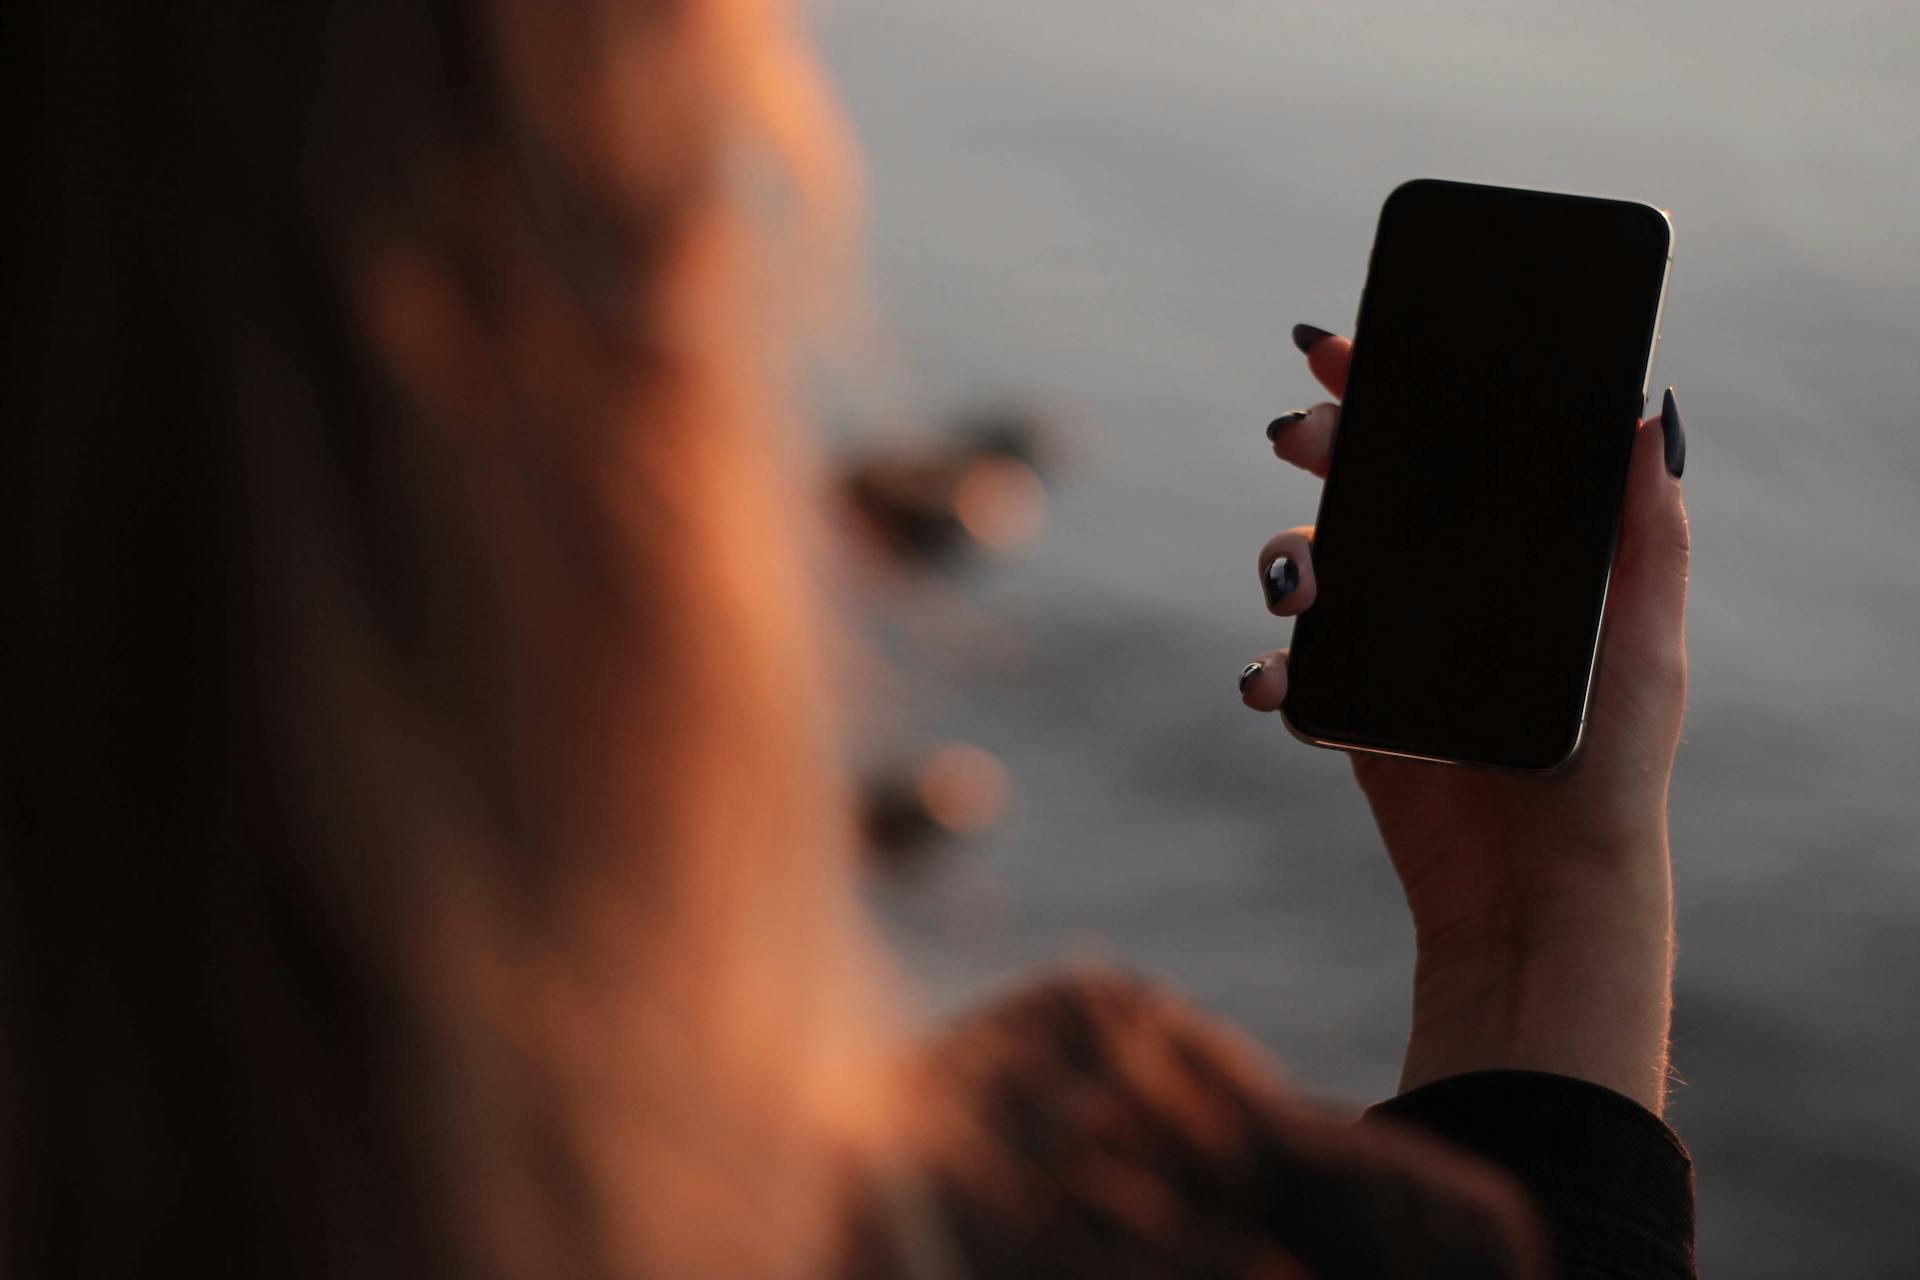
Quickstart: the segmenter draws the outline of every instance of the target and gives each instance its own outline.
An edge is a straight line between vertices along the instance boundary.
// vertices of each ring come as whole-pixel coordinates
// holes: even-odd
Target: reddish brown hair
[[[5,1273],[541,1274],[802,1275],[826,1248],[834,1173],[873,1103],[876,1016],[847,849],[800,485],[810,463],[779,412],[766,228],[844,185],[830,118],[775,0],[650,0],[121,6],[47,0],[23,12],[39,75],[26,151],[28,235],[13,285],[0,506],[9,621],[0,640],[0,1145]]]

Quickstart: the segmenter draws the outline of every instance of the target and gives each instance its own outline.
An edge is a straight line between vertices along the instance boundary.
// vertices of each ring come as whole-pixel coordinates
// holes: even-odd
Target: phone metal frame
[[[1585,739],[1600,650],[1606,630],[1606,606],[1611,594],[1612,577],[1618,550],[1619,527],[1625,503],[1623,494],[1609,548],[1607,574],[1600,600],[1600,623],[1595,627],[1579,721],[1570,749],[1557,763],[1538,768],[1499,764],[1454,757],[1438,756],[1320,737],[1305,733],[1294,724],[1283,703],[1280,718],[1290,734],[1305,744],[1342,752],[1416,761],[1525,777],[1547,777],[1567,769],[1579,755]],[[1671,211],[1647,202],[1581,193],[1517,187],[1468,180],[1423,178],[1406,183],[1430,181],[1542,195],[1636,205],[1657,212],[1667,227],[1667,252],[1642,381],[1641,419],[1635,422],[1644,421],[1672,274],[1674,233]]]

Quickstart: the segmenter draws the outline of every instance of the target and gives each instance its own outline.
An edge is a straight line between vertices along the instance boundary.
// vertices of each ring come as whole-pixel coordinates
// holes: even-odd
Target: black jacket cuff
[[[1369,1109],[1362,1121],[1383,1120],[1417,1125],[1508,1170],[1531,1194],[1547,1223],[1562,1276],[1691,1280],[1697,1275],[1694,1257],[1694,1194],[1691,1156],[1672,1129],[1635,1101],[1595,1083],[1543,1072],[1494,1069],[1435,1081]]]

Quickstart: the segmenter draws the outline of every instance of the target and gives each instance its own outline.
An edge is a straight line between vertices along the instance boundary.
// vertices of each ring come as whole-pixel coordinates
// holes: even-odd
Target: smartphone
[[[1672,228],[1666,212],[1644,203],[1422,178],[1395,189],[1382,208],[1355,331],[1353,360],[1314,535],[1316,602],[1295,621],[1284,715],[1291,731],[1313,745],[1513,771],[1546,772],[1570,762],[1582,741],[1635,430],[1643,414],[1671,262]]]

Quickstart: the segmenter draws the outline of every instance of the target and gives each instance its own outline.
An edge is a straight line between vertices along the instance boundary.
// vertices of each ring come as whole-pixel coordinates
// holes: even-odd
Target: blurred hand
[[[1414,1018],[1402,1089],[1468,1070],[1502,1067],[1556,1071],[1612,1087],[1658,1112],[1664,1100],[1671,979],[1671,881],[1666,818],[1668,785],[1684,712],[1687,680],[1684,627],[1690,537],[1678,479],[1668,469],[1662,419],[1642,422],[1635,446],[1585,743],[1574,762],[1556,775],[1518,776],[1355,753],[1351,761],[1409,901],[1417,942]],[[1260,578],[1272,613],[1290,617],[1312,606],[1311,527],[1278,534],[1260,553]],[[1324,478],[1338,424],[1339,405],[1330,402],[1279,420],[1271,432],[1276,456]],[[1256,710],[1278,711],[1286,695],[1286,652],[1280,649],[1243,672],[1242,699]],[[1344,393],[1352,346],[1343,338],[1327,334],[1309,342],[1308,365],[1333,397]]]

